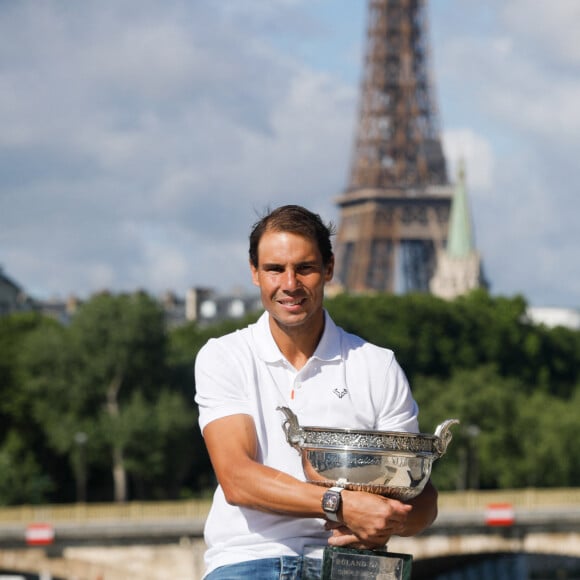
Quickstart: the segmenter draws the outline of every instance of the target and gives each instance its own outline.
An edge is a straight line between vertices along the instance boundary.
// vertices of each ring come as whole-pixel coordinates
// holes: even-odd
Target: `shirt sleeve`
[[[391,358],[387,368],[384,396],[379,415],[377,429],[385,431],[398,431],[415,433],[419,433],[418,416],[418,406],[414,399],[406,376],[404,372],[393,354],[391,354]]]
[[[251,406],[245,386],[243,371],[243,366],[223,339],[211,339],[198,353],[195,363],[195,400],[199,408],[199,425],[202,432],[209,423],[217,419],[236,414],[251,414]]]

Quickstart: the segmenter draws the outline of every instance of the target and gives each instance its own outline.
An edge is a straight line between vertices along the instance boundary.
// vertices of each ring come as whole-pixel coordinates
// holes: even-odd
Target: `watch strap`
[[[341,521],[338,516],[338,513],[324,510],[327,518],[328,519],[337,523]],[[344,487],[334,486],[330,488],[324,493],[328,493],[330,491],[338,493],[340,496],[342,502],[342,497],[341,492],[344,491]],[[340,509],[340,502],[339,505],[338,509]]]
[[[340,521],[340,520],[337,514],[333,512],[325,512],[326,514],[326,518],[331,521],[339,523]]]

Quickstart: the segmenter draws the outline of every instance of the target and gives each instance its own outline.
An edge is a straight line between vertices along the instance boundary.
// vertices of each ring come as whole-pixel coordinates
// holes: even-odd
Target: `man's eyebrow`
[[[298,262],[292,265],[296,267],[312,266],[318,264],[318,260],[312,259],[314,260],[307,260]],[[285,268],[286,264],[279,262],[265,262],[260,265],[264,268],[271,267],[280,267]]]

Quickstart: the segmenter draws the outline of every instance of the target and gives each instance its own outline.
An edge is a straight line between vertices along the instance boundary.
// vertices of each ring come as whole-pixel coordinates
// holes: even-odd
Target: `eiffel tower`
[[[394,293],[429,290],[429,282],[435,270],[437,250],[445,246],[453,190],[448,183],[446,165],[439,135],[436,111],[429,74],[426,6],[423,0],[368,0],[368,34],[358,122],[349,185],[337,201],[341,213],[336,244],[336,279],[343,289],[352,292],[380,291]]]

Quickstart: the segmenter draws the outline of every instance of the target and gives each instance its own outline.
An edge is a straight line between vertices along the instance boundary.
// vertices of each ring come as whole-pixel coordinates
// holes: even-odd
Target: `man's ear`
[[[328,263],[325,268],[325,282],[329,282],[333,279],[335,261],[334,260],[334,255],[332,255]]]
[[[255,286],[259,286],[258,269],[253,265],[251,261],[249,263],[251,272],[252,280],[252,281]]]

